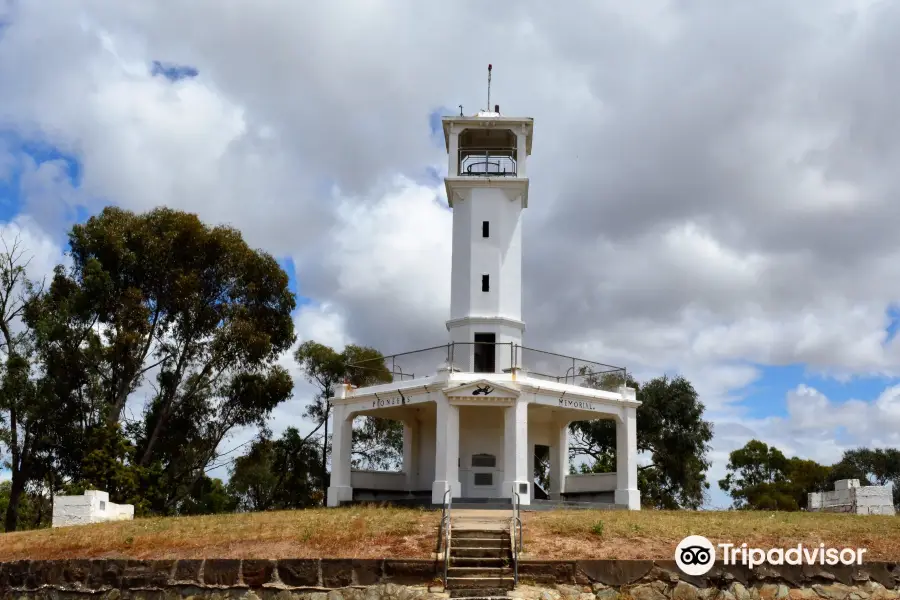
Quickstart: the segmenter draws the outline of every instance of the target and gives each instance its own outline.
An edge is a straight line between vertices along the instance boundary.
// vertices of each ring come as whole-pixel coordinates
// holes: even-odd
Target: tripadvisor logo
[[[715,561],[715,548],[711,542],[705,537],[696,535],[685,537],[676,547],[675,556],[675,561],[680,570],[688,575],[697,576],[707,573],[712,567]]]
[[[746,544],[721,543],[715,546],[705,537],[696,535],[685,537],[675,549],[675,561],[681,571],[688,575],[696,576],[703,575],[711,570],[716,560],[716,546],[721,550],[720,557],[724,565],[744,565],[751,569],[762,564],[779,565],[839,565],[861,565],[866,548],[826,548],[824,544],[820,544],[816,547],[806,547],[802,544],[789,548],[774,548],[766,550],[758,548],[751,548]]]

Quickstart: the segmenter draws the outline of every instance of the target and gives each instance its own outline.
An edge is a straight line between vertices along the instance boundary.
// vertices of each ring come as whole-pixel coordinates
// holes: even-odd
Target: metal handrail
[[[490,148],[483,148],[465,147],[459,149],[457,174],[461,176],[465,175],[472,176],[517,176],[518,167],[517,162],[517,150],[514,146],[507,148],[500,147]],[[484,169],[473,171],[473,167],[480,167]]]
[[[352,369],[373,372],[389,372],[394,380],[407,381],[414,378],[424,370],[428,372],[434,366],[425,358],[436,358],[438,353],[453,368],[466,371],[472,368],[471,364],[455,365],[461,354],[464,362],[471,361],[473,348],[493,346],[497,357],[508,348],[510,369],[525,369],[530,376],[560,382],[572,382],[577,384],[579,380],[594,376],[616,375],[616,380],[627,381],[627,369],[585,359],[528,347],[512,342],[476,342],[456,342],[380,357],[367,359],[347,366]],[[436,352],[436,357],[427,357],[428,352]],[[418,356],[422,359],[413,358]]]
[[[514,577],[514,584],[518,586],[518,555],[522,547],[522,523],[520,517],[520,495],[516,490],[516,485],[514,482],[512,492],[515,501],[513,505],[513,512],[511,532],[512,541],[511,548],[513,557]],[[518,532],[516,529],[518,526]]]
[[[446,524],[444,531],[446,538],[444,546],[444,576],[443,578],[445,591],[448,583],[448,577],[450,554],[452,515],[452,487],[448,487],[443,496],[444,505],[446,508],[446,517],[442,517],[442,522],[446,518]]]
[[[436,553],[440,553],[444,542],[445,526],[447,517],[446,496],[446,491],[442,500],[441,517],[439,524],[439,533],[437,542]]]

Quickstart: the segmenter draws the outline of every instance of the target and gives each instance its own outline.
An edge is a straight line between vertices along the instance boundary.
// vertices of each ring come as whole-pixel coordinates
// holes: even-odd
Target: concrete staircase
[[[510,530],[510,514],[505,511],[461,509],[453,511],[451,527],[450,554],[446,588],[452,598],[505,598],[507,591],[514,589],[515,580]]]

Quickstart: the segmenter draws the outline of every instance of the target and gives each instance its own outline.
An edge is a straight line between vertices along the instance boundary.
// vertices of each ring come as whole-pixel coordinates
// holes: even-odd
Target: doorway
[[[474,333],[474,372],[485,373],[492,373],[496,372],[496,335],[493,333]]]

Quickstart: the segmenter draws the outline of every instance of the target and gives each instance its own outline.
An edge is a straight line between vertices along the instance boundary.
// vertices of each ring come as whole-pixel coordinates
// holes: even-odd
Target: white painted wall
[[[835,481],[835,490],[819,493],[808,493],[808,510],[813,511],[836,512],[844,512],[858,514],[871,514],[894,515],[895,511],[891,486],[859,486],[859,480],[851,479]]]
[[[565,476],[565,489],[566,493],[607,492],[616,490],[617,480],[617,474],[613,472],[610,473],[569,474]]]
[[[406,472],[394,472],[363,470],[351,470],[351,486],[354,488],[360,488],[374,490],[389,490],[394,491],[401,490],[405,490],[407,486],[406,476]]]
[[[57,527],[123,520],[130,520],[134,518],[134,509],[133,505],[110,503],[108,492],[89,490],[79,496],[54,496],[53,503],[52,527]]]
[[[504,317],[521,320],[521,276],[522,254],[521,222],[522,202],[520,197],[510,200],[500,181],[497,187],[474,188],[467,190],[463,199],[457,198],[453,206],[453,235],[451,289],[451,320],[468,316]],[[490,275],[490,291],[483,292],[481,286],[482,273]],[[482,237],[482,221],[489,221],[489,238]]]
[[[486,407],[460,406],[460,463],[459,474],[463,497],[500,497],[504,473],[504,407]],[[493,469],[479,468],[472,468],[472,455],[481,453],[495,455],[497,464]],[[475,472],[487,472],[492,471],[493,484],[490,488],[483,486],[473,486]]]
[[[430,490],[435,477],[435,444],[436,422],[433,417],[430,419],[424,419],[419,422],[419,469],[417,485],[417,490]]]

